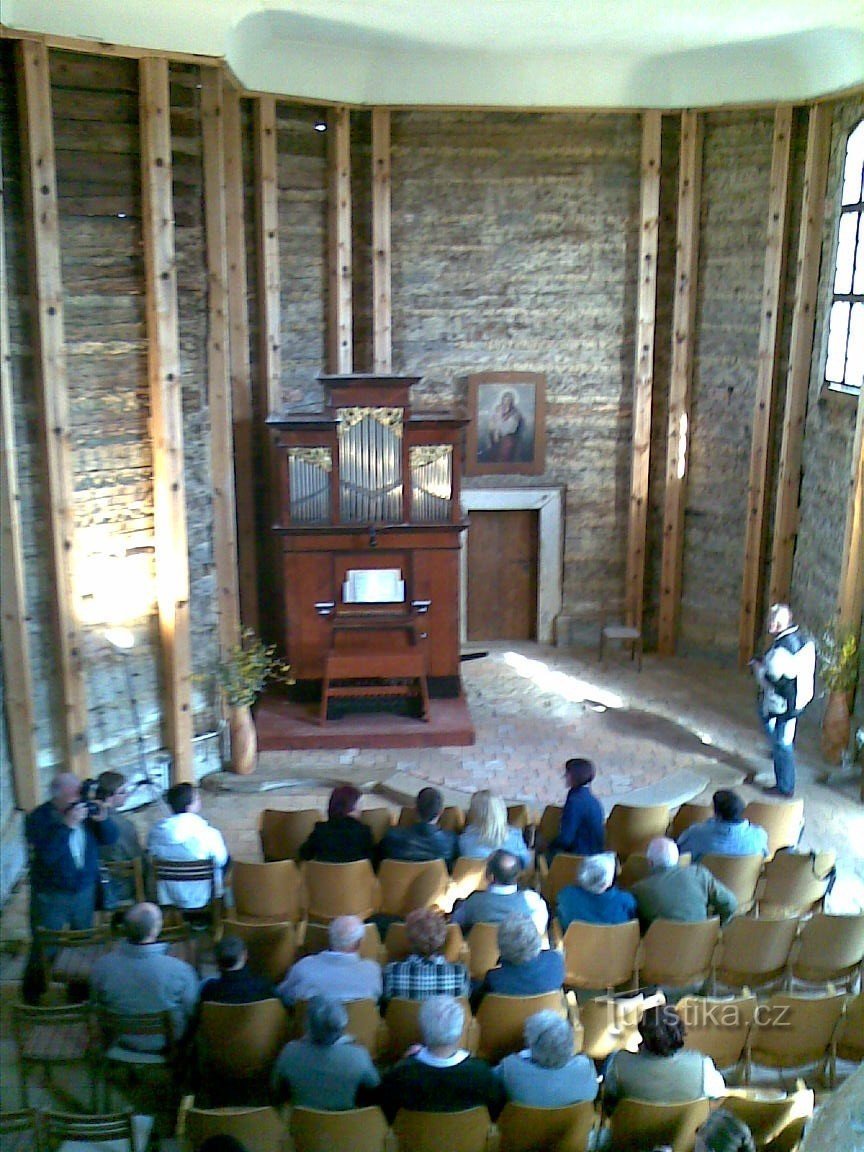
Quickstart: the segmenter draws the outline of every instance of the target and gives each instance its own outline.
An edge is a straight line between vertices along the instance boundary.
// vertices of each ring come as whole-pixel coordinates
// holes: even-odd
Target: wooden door
[[[508,510],[504,511],[471,511],[468,535],[467,586],[467,635],[469,640],[537,640],[538,513],[530,510]]]

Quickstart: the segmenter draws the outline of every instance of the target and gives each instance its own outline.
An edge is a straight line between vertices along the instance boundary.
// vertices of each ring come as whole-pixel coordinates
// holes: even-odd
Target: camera
[[[81,783],[78,803],[83,803],[86,807],[88,817],[99,815],[102,808],[101,804],[95,799],[97,787],[97,780],[90,778],[86,778]]]

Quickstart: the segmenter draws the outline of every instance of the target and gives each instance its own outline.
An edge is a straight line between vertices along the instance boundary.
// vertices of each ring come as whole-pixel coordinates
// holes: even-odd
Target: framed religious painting
[[[545,402],[546,378],[544,374],[529,372],[504,371],[479,373],[468,376],[468,413],[470,420],[467,431],[466,475],[520,474],[533,475],[543,473],[545,465]]]

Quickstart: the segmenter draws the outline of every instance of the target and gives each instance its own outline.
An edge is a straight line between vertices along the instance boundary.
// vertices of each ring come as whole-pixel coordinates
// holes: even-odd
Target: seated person
[[[340,785],[333,790],[329,799],[327,820],[316,823],[312,833],[301,846],[299,852],[301,859],[337,863],[345,863],[363,859],[375,860],[375,846],[372,830],[358,819],[358,807],[361,795],[358,789],[350,785]]]
[[[676,1009],[669,1004],[646,1009],[638,1026],[642,1042],[637,1052],[619,1051],[613,1054],[606,1073],[604,1085],[604,1102],[609,1112],[619,1099],[626,1097],[658,1102],[682,1102],[706,1097],[719,1097],[725,1094],[725,1082],[710,1058],[695,1050],[684,1050],[685,1027]]]
[[[477,1004],[486,993],[518,996],[535,995],[561,989],[565,974],[564,958],[559,950],[542,949],[541,936],[532,920],[525,916],[512,916],[500,922],[498,928],[499,966],[488,970],[475,998]]]
[[[524,1034],[527,1047],[519,1053],[506,1056],[496,1068],[510,1100],[529,1107],[563,1107],[584,1101],[594,1100],[598,1092],[598,1077],[592,1060],[583,1054],[574,1055],[574,1037],[570,1022],[551,1011],[542,1011],[531,1016],[525,1021]]]
[[[126,800],[128,793],[126,779],[120,772],[104,771],[97,777],[95,799],[102,802],[110,813],[118,832],[118,839],[110,844],[99,844],[99,863],[143,859],[143,849],[135,826],[132,820],[118,811],[119,806]],[[107,910],[115,909],[121,904],[135,903],[136,895],[133,879],[103,875],[103,885],[102,889],[103,907]]]
[[[214,953],[221,975],[205,981],[201,989],[200,1000],[229,1004],[248,1003],[276,997],[275,989],[269,981],[249,970],[247,949],[244,942],[237,936],[226,935],[215,945]]]
[[[442,954],[446,938],[447,923],[442,913],[435,909],[424,907],[411,911],[405,919],[405,930],[412,953],[405,959],[388,963],[383,970],[383,1001],[396,997],[421,1000],[437,995],[467,996],[470,992],[470,975],[464,964],[448,962]]]
[[[507,824],[507,809],[503,800],[488,790],[481,790],[473,794],[467,815],[467,824],[458,839],[459,856],[477,859],[485,859],[494,851],[500,848],[518,857],[521,868],[529,867],[532,855],[520,830]]]
[[[727,788],[715,791],[712,798],[714,815],[711,819],[689,826],[679,837],[677,842],[680,853],[689,852],[694,862],[698,862],[703,855],[711,853],[739,856],[755,854],[768,855],[768,837],[765,829],[744,819],[745,802],[737,793]]]
[[[545,933],[548,922],[548,909],[541,896],[531,889],[519,890],[517,883],[520,869],[518,857],[498,848],[487,860],[486,875],[489,882],[487,889],[473,892],[463,901],[455,903],[450,919],[461,926],[465,932],[477,922],[498,923],[514,915],[528,916],[532,920],[541,936]]]
[[[619,924],[636,918],[636,901],[630,892],[618,888],[614,884],[616,861],[614,853],[604,853],[585,858],[580,868],[575,885],[567,885],[559,891],[557,899],[557,917],[563,933],[572,921],[599,924]]]
[[[357,916],[341,916],[335,918],[328,927],[329,949],[301,958],[289,969],[285,979],[277,988],[277,993],[287,1006],[298,1000],[307,1000],[317,994],[330,996],[341,1001],[371,998],[377,1001],[381,997],[382,977],[380,965],[374,961],[361,958],[359,951],[365,935],[365,924]]]
[[[289,1102],[293,1105],[331,1111],[353,1109],[359,1088],[373,1089],[381,1082],[368,1051],[345,1032],[348,1021],[347,1011],[341,1002],[331,997],[316,994],[308,1003],[306,1015],[306,1033],[302,1039],[290,1041],[279,1055],[271,1076],[271,1093],[275,1104]]]
[[[456,833],[437,827],[444,805],[442,795],[436,788],[424,787],[418,794],[415,802],[417,821],[407,828],[393,827],[386,833],[380,844],[380,857],[406,861],[423,861],[443,858],[449,869],[458,852]]]
[[[550,861],[559,852],[581,855],[600,854],[605,845],[605,818],[602,806],[591,790],[590,785],[597,773],[592,761],[582,758],[570,758],[565,765],[565,778],[568,788],[558,833],[548,846],[547,857]]]
[[[157,822],[151,829],[148,840],[148,850],[152,858],[170,861],[196,861],[213,860],[215,866],[214,885],[216,897],[222,895],[222,872],[229,859],[223,836],[201,816],[201,799],[199,790],[190,783],[180,783],[169,788],[165,794],[165,799],[173,814]],[[169,904],[184,910],[195,910],[203,908],[210,898],[211,893],[208,881],[160,881],[157,887],[157,900],[160,905]]]
[[[459,1046],[465,1022],[463,1006],[451,996],[436,996],[424,1001],[420,1007],[419,1022],[423,1045],[386,1072],[378,1089],[361,1103],[378,1103],[391,1123],[401,1107],[418,1111],[441,1112],[458,1111],[485,1104],[494,1120],[506,1100],[502,1082],[486,1061],[472,1056]]]
[[[710,871],[700,864],[693,864],[683,867],[678,866],[679,853],[675,842],[665,837],[657,837],[649,843],[646,854],[652,873],[633,886],[632,893],[636,900],[641,927],[644,932],[655,919],[661,918],[689,922],[701,920],[718,915],[723,924],[733,915],[737,907],[737,899],[733,892],[714,877]]]
[[[697,1131],[694,1152],[756,1152],[756,1146],[751,1130],[745,1122],[726,1109],[718,1108],[710,1114],[708,1118]]]

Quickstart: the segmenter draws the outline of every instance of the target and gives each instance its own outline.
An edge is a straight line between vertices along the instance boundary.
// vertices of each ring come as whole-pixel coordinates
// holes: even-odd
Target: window
[[[829,386],[836,389],[858,391],[864,386],[864,120],[849,134],[844,168],[834,280],[829,319],[825,377]]]

